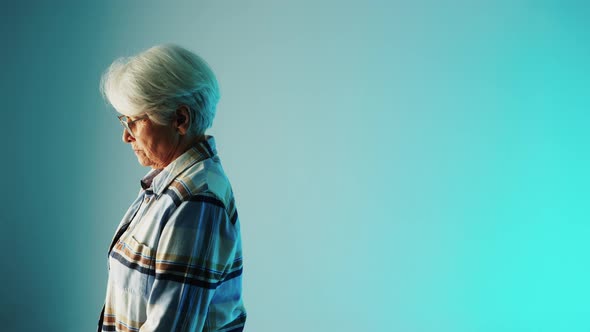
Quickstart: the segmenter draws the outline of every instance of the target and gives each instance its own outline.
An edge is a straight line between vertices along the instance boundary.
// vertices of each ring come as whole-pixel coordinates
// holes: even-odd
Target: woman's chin
[[[150,159],[149,159],[141,152],[136,152],[136,155],[139,163],[143,166],[151,166],[152,163]]]

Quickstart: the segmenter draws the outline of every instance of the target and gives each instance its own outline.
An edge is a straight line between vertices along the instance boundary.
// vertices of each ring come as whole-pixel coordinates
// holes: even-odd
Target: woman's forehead
[[[120,113],[119,117],[124,118],[125,118],[130,121],[143,117],[147,114],[145,113],[134,114],[132,115],[128,114]]]

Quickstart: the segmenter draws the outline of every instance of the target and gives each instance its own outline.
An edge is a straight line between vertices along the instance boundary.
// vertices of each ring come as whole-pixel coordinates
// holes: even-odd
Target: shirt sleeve
[[[228,215],[222,203],[211,197],[198,196],[181,203],[163,227],[156,251],[155,278],[149,293],[147,309],[147,319],[140,331],[144,332],[197,331],[211,331],[221,328],[240,331],[245,321],[245,312],[241,303],[241,284],[242,262],[239,224]]]

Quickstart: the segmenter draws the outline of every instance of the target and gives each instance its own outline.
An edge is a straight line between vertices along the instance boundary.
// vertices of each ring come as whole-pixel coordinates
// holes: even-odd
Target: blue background
[[[129,147],[121,141],[122,128],[99,92],[100,75],[116,57],[133,55],[158,43],[175,42],[197,52],[213,66],[223,94],[211,134],[215,135],[224,167],[233,185],[240,215],[245,258],[244,295],[249,315],[246,331],[406,331],[411,332],[590,331],[589,202],[590,41],[589,8],[585,1],[301,1],[275,1],[102,1],[88,2],[25,1],[1,4],[2,179],[2,286],[0,290],[2,331],[93,331],[104,299],[107,274],[106,251],[120,218],[137,193],[139,178],[149,170],[140,166]]]

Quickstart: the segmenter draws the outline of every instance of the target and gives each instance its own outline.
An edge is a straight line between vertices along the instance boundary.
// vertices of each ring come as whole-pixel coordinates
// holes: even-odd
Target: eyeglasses
[[[131,121],[130,122],[128,117],[124,115],[118,116],[119,121],[120,121],[123,126],[127,131],[133,138],[136,138],[130,127],[132,124],[140,120],[142,120],[149,117],[148,116],[146,113],[145,115],[141,116],[141,117]]]

